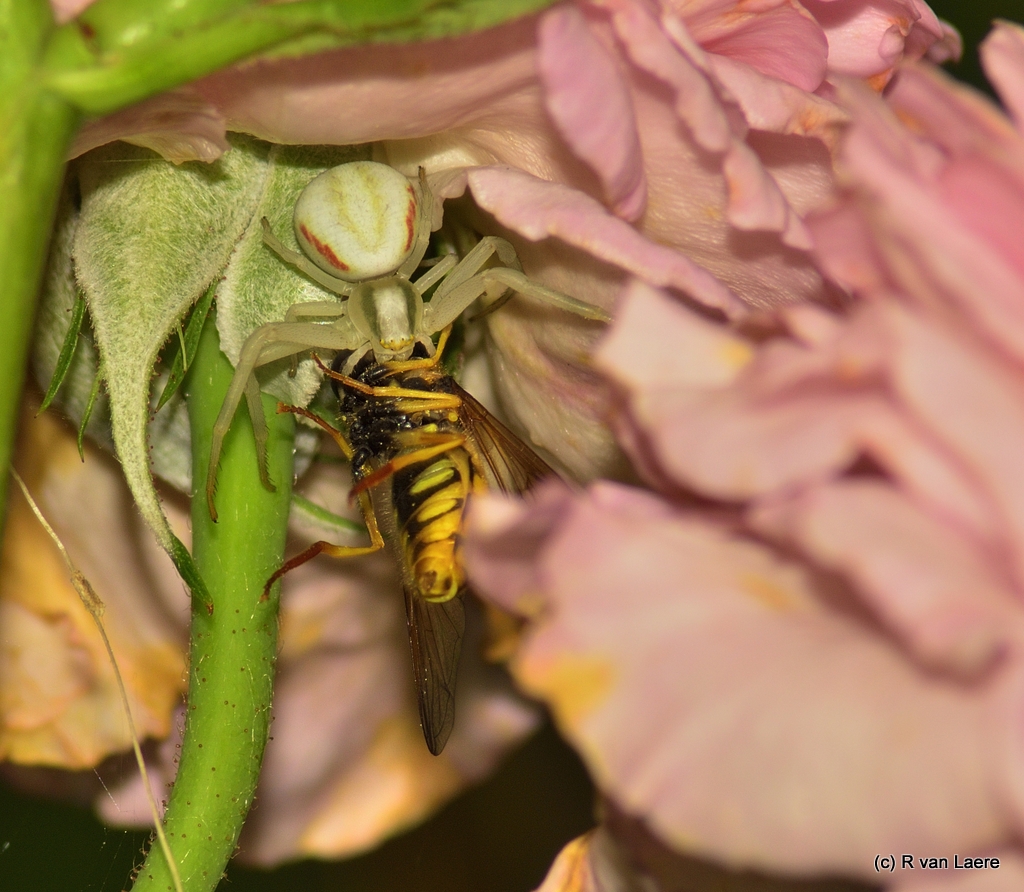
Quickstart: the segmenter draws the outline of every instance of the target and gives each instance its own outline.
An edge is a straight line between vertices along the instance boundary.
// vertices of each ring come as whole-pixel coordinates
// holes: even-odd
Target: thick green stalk
[[[244,409],[239,412],[225,443],[218,474],[219,523],[211,523],[204,495],[212,427],[234,370],[220,351],[212,313],[186,381],[192,437],[193,463],[193,556],[212,598],[212,612],[194,599],[190,651],[190,674],[186,725],[178,772],[166,812],[165,828],[186,892],[208,892],[216,887],[233,851],[253,798],[268,733],[276,653],[278,595],[261,602],[263,583],[282,562],[291,489],[294,428],[292,416],[275,414],[275,401],[264,397],[270,432],[268,455],[270,472],[277,492],[267,491],[259,482],[252,428]],[[134,886],[136,892],[173,889],[167,862],[157,847],[152,848]]]
[[[63,172],[64,158],[80,117],[66,101],[42,89],[38,61],[54,24],[46,0],[0,0],[0,321],[0,470],[0,524],[6,499],[7,474],[25,371],[29,333],[33,322],[38,283],[42,271]]]

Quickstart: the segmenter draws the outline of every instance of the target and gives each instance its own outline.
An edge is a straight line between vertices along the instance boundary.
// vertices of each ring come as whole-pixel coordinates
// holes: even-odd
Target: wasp
[[[344,300],[293,305],[284,321],[263,325],[247,338],[213,432],[206,498],[214,520],[215,472],[224,436],[244,395],[253,422],[262,479],[266,485],[265,424],[254,370],[261,365],[309,350],[333,349],[337,356],[327,373],[339,399],[339,430],[301,407],[278,407],[308,418],[329,432],[353,467],[354,487],[370,538],[369,546],[340,546],[320,541],[283,565],[268,581],[264,592],[287,572],[322,553],[347,558],[388,548],[401,569],[421,722],[427,746],[434,755],[441,752],[453,727],[455,682],[465,621],[462,597],[467,588],[459,541],[467,499],[489,488],[519,494],[554,471],[441,369],[439,362],[452,322],[479,297],[493,298],[492,308],[512,289],[595,321],[610,321],[605,311],[528,280],[510,243],[486,236],[462,258],[444,256],[415,278],[428,247],[433,199],[421,169],[418,181],[375,162],[351,162],[320,174],[301,193],[294,212],[295,237],[305,254],[284,247],[263,219],[264,243],[285,261]]]
[[[350,376],[338,372],[340,356],[326,372],[338,397],[340,430],[302,408],[280,405],[279,410],[304,415],[328,431],[352,466],[354,496],[359,500],[371,541],[369,546],[347,547],[319,541],[283,565],[268,581],[267,588],[286,573],[323,552],[341,558],[388,548],[401,571],[421,726],[428,749],[436,755],[442,751],[453,727],[455,686],[465,622],[464,596],[468,590],[459,541],[467,503],[471,495],[493,489],[512,494],[523,493],[554,470],[438,366],[443,342],[433,356],[383,364],[365,357]]]

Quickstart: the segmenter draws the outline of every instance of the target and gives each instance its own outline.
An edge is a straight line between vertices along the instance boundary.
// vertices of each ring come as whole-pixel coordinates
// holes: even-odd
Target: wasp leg
[[[371,541],[369,546],[347,546],[337,545],[323,541],[317,541],[300,554],[284,563],[266,582],[261,599],[267,600],[272,586],[287,573],[323,553],[336,558],[348,558],[373,553],[383,548],[385,544],[378,525],[369,497],[366,493],[360,493],[359,502]]]
[[[287,573],[300,566],[322,553],[339,558],[354,557],[375,552],[384,547],[384,541],[379,529],[369,496],[362,492],[358,497],[360,506],[372,544],[366,546],[343,546],[321,541],[316,542],[300,554],[283,564],[268,580],[264,587],[262,599],[268,599],[271,586]],[[288,413],[302,416],[312,421],[332,436],[346,458],[351,460],[354,454],[353,449],[341,432],[331,426],[325,421],[306,409],[279,403],[277,409],[278,413]]]
[[[351,461],[354,455],[354,450],[341,433],[320,417],[302,407],[293,406],[278,402],[277,413],[288,413],[305,417],[323,429],[333,438],[347,460]]]
[[[362,496],[369,489],[377,485],[404,468],[430,459],[466,444],[466,437],[462,435],[434,434],[420,432],[416,435],[420,444],[431,444],[411,452],[399,455],[359,481],[353,489],[351,494]]]

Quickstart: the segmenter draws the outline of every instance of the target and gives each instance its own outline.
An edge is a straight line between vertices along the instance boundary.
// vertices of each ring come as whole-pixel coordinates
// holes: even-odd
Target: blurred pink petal
[[[546,106],[566,142],[601,178],[606,198],[616,214],[631,221],[642,215],[646,202],[646,184],[643,171],[641,149],[629,90],[612,56],[590,32],[585,19],[575,7],[564,6],[554,10],[542,19],[538,35],[538,71],[545,88]]]
[[[749,519],[757,530],[798,544],[801,550],[815,555],[818,561],[848,577],[924,664],[965,674],[976,674],[1009,646],[1024,643],[1024,615],[1020,614],[1018,597],[999,560],[960,530],[950,527],[892,487],[876,481],[843,481],[817,488],[801,497],[759,507]]]
[[[491,499],[476,503],[470,531],[470,572],[491,598],[537,617],[512,667],[522,686],[551,703],[561,728],[580,749],[600,786],[627,812],[643,816],[653,831],[675,848],[740,866],[805,873],[827,870],[870,878],[878,851],[974,851],[1002,840],[1008,829],[992,773],[1001,764],[1000,741],[985,724],[988,699],[916,669],[858,622],[821,606],[810,576],[796,564],[694,516],[674,512],[654,495],[600,483],[584,496],[565,494],[559,522],[538,544],[536,515],[526,506],[515,515]],[[513,554],[534,549],[534,584],[518,589],[501,570]]]
[[[845,145],[843,156],[851,174],[857,177],[861,188],[878,199],[871,223],[887,231],[887,238],[872,242],[873,256],[859,255],[856,264],[870,271],[865,279],[847,283],[862,289],[869,281],[891,281],[921,304],[955,306],[984,337],[1024,359],[1024,308],[1018,300],[1022,269],[1018,246],[1002,237],[993,238],[993,220],[1001,219],[1011,236],[1021,224],[1004,203],[1024,194],[1024,174],[1018,161],[1024,141],[983,97],[951,84],[943,74],[918,67],[907,67],[896,83],[890,100],[930,137],[926,140],[902,127],[895,115],[879,106],[871,97],[851,87],[845,94],[859,118]],[[842,231],[822,231],[819,250],[824,265],[831,273],[830,256]],[[968,193],[969,184],[986,182],[990,184],[976,197]],[[840,250],[845,270],[854,267],[848,246]]]
[[[999,22],[982,43],[980,50],[982,61],[987,77],[999,93],[1002,101],[1010,113],[1019,132],[1024,125],[1024,28],[1011,22]]]

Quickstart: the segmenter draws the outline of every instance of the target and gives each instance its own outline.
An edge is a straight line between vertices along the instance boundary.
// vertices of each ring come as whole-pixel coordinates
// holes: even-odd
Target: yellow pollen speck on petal
[[[777,580],[758,573],[745,573],[740,577],[739,582],[740,589],[761,605],[775,612],[786,612],[798,609],[806,606],[804,600]]]
[[[738,371],[743,368],[752,360],[754,353],[752,346],[748,343],[738,340],[730,340],[721,346],[720,351],[720,355],[723,363]]]
[[[515,608],[516,612],[530,619],[536,619],[542,616],[546,608],[547,601],[541,592],[533,590],[527,591],[520,595],[516,601]]]
[[[606,657],[563,654],[551,660],[533,664],[515,673],[530,692],[541,695],[550,701],[554,711],[564,725],[575,730],[596,709],[607,700],[616,679],[617,674],[611,661]]]
[[[898,108],[895,112],[898,119],[911,133],[921,136],[925,135],[927,131],[919,116],[912,114],[906,110]]]

